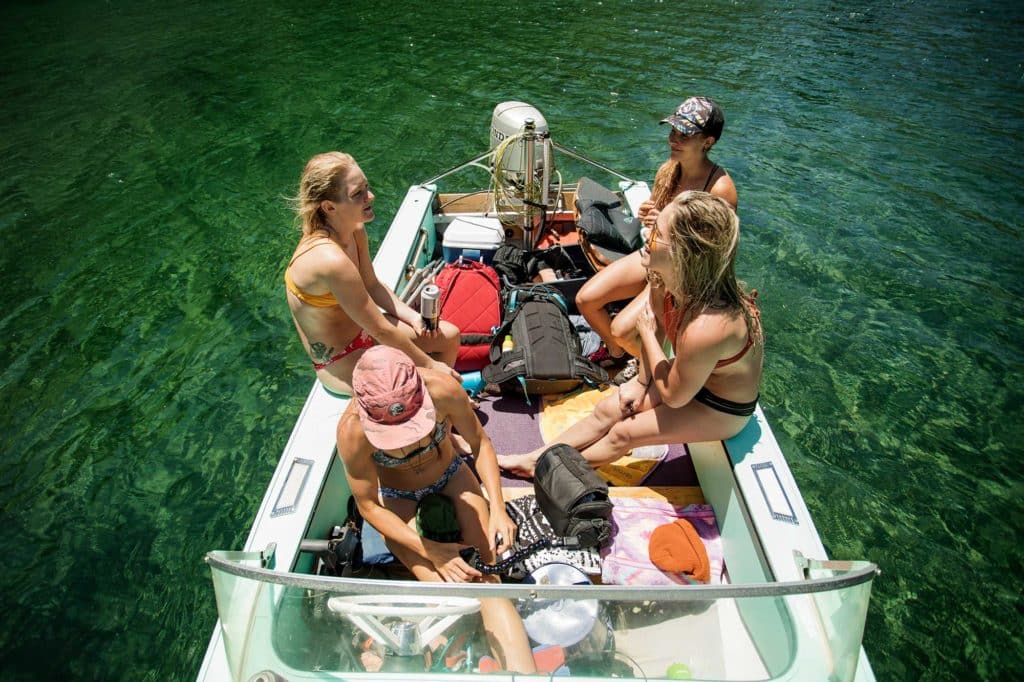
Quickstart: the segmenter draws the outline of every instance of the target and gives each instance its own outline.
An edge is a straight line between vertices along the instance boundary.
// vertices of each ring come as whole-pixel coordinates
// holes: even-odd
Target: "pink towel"
[[[661,500],[638,498],[615,498],[612,516],[612,540],[602,551],[602,583],[607,584],[634,585],[657,585],[689,584],[682,574],[664,572],[652,563],[649,556],[649,541],[652,533],[657,527],[683,517],[692,523],[707,550],[710,567],[710,584],[720,584],[724,565],[720,536],[712,508],[708,505],[692,504],[684,507],[676,506]]]

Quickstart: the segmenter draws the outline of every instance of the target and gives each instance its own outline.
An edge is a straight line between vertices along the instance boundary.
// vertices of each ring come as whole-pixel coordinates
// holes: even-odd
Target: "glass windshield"
[[[259,553],[213,553],[207,559],[212,569],[225,649],[234,680],[300,680],[348,678],[356,674],[374,679],[423,680],[454,679],[481,671],[513,676],[501,671],[481,624],[480,599],[509,602],[523,620],[540,674],[601,679],[615,678],[753,680],[784,679],[854,679],[874,569],[873,563],[801,561],[807,581],[750,585],[682,586],[674,589],[607,586],[497,585],[463,585],[331,578],[275,572],[258,566]]]

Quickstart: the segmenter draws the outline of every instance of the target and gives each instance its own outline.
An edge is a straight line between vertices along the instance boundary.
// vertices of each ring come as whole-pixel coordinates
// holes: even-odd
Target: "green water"
[[[728,114],[716,157],[737,181],[744,232],[739,269],[761,294],[769,343],[762,401],[831,556],[870,559],[881,565],[864,642],[880,679],[1000,678],[1024,673],[1021,426],[1024,269],[1022,262],[1024,14],[1015,3],[624,2],[514,1],[467,8],[458,3],[257,3],[137,2],[5,4],[0,8],[0,339],[0,556],[4,557],[0,665],[3,679],[192,679],[215,621],[214,598],[202,554],[213,548],[239,548],[313,378],[287,314],[280,274],[296,237],[284,197],[294,192],[303,162],[318,150],[343,149],[356,155],[379,196],[371,240],[377,245],[407,186],[485,148],[491,110],[500,100],[523,99],[542,109],[557,139],[631,175],[649,178],[667,150],[659,119],[690,93],[716,96]]]

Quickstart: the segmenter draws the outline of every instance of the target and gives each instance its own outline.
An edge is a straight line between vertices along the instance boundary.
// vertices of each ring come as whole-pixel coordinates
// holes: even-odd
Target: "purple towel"
[[[498,454],[515,454],[529,452],[544,445],[540,429],[539,398],[533,399],[533,405],[527,405],[521,398],[497,396],[481,396],[479,400],[480,404],[477,415],[491,440]],[[532,486],[532,481],[510,477],[503,473],[501,483],[503,487],[525,487]]]

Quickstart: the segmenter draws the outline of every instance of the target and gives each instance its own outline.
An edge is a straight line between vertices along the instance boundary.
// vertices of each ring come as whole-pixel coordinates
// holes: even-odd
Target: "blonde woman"
[[[443,321],[436,331],[426,331],[419,313],[398,299],[392,290],[377,279],[373,269],[364,225],[374,219],[373,202],[375,197],[363,172],[351,155],[339,152],[327,152],[314,157],[305,165],[296,202],[302,235],[285,272],[286,297],[297,331],[321,383],[331,392],[350,395],[352,371],[363,350],[377,344],[393,347],[405,353],[420,367],[442,371],[458,379],[459,375],[449,368],[458,353],[459,333],[455,326]]]
[[[724,129],[724,114],[717,103],[706,97],[691,97],[680,104],[674,113],[660,122],[671,126],[668,138],[670,157],[658,170],[650,198],[639,207],[638,217],[646,227],[653,228],[659,213],[677,195],[686,190],[701,190],[723,198],[735,211],[738,201],[736,187],[726,171],[707,156]],[[589,280],[580,290],[576,299],[577,306],[590,325],[602,338],[604,345],[591,359],[602,364],[620,356],[625,352],[637,357],[640,348],[635,329],[638,315],[648,296],[638,296],[646,290],[645,270],[641,263],[641,254],[637,251],[614,262]],[[605,307],[608,303],[626,299],[635,299],[612,320]]]
[[[747,424],[756,407],[763,362],[763,336],[755,296],[748,296],[734,274],[740,223],[731,206],[723,199],[701,191],[688,191],[676,197],[658,215],[654,229],[646,228],[646,244],[639,252],[651,284],[650,293],[638,319],[639,373],[599,403],[592,414],[563,432],[555,441],[576,447],[595,468],[618,458],[633,448],[646,445],[713,441],[733,437]],[[499,456],[499,464],[505,469],[530,476],[543,447],[525,455]],[[674,359],[668,359],[661,344],[666,337],[674,349]]]

